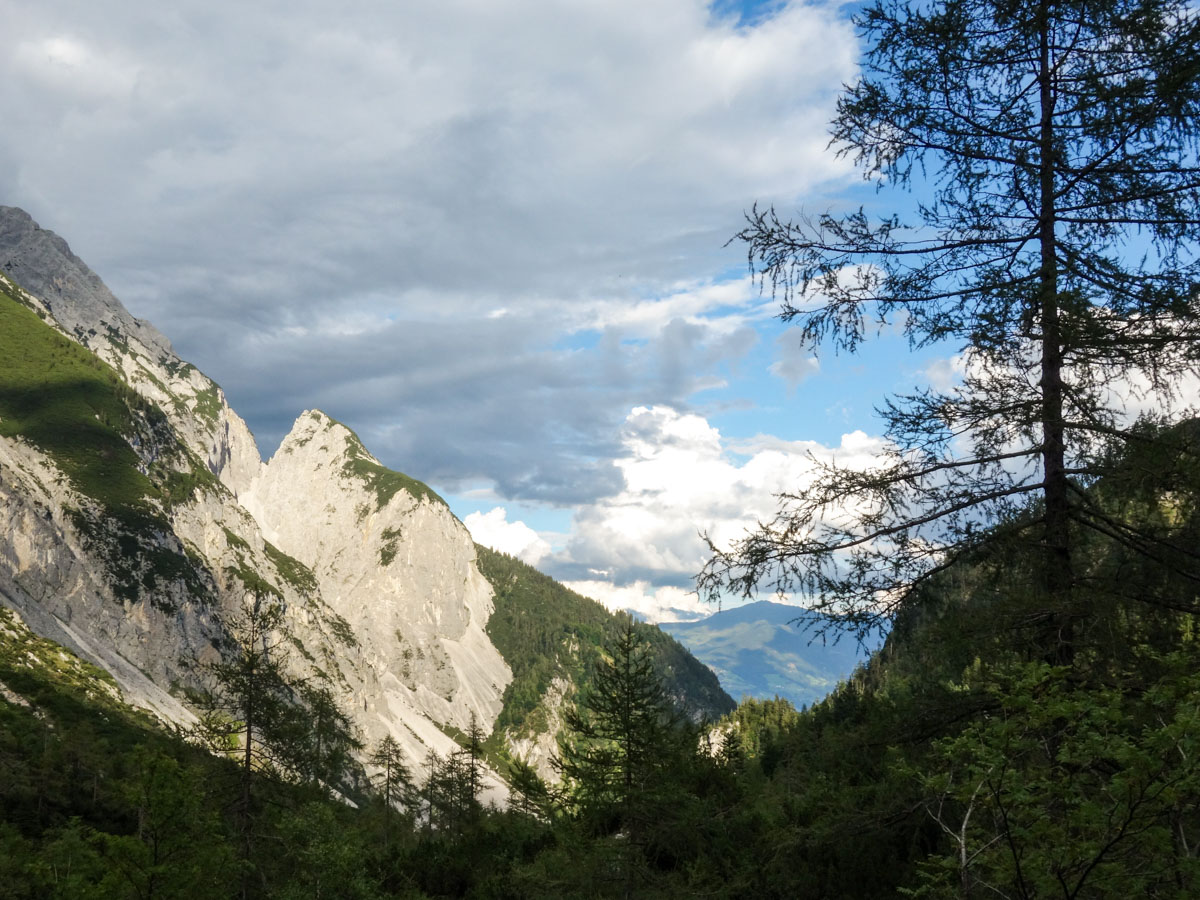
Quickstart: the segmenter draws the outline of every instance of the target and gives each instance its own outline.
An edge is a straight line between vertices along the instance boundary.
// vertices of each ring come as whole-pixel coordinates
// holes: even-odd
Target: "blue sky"
[[[0,0],[8,48],[0,62],[0,203],[26,208],[41,224],[62,234],[135,314],[153,321],[187,358],[220,383],[269,456],[301,411],[317,407],[352,426],[384,463],[434,485],[481,541],[515,553],[606,602],[657,617],[697,605],[687,586],[704,559],[700,529],[728,540],[774,508],[773,493],[803,483],[807,454],[865,463],[881,444],[872,410],[887,393],[947,375],[952,348],[911,355],[899,335],[883,334],[856,357],[806,351],[747,277],[743,248],[726,243],[754,201],[815,212],[861,204],[892,206],[828,149],[826,129],[840,85],[854,77],[859,48],[843,4],[682,0],[459,0],[406,4],[350,0],[334,16],[317,0],[111,2]]]

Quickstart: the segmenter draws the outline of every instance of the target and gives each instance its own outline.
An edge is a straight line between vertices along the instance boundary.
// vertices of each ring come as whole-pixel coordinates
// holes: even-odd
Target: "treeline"
[[[639,629],[627,620],[596,670],[589,701],[572,711],[558,766],[562,781],[549,784],[521,761],[511,766],[512,801],[504,810],[483,803],[485,734],[474,722],[454,754],[407,760],[391,738],[361,750],[372,774],[367,777],[334,713],[321,727],[319,701],[287,681],[270,655],[275,609],[265,603],[247,610],[235,659],[213,667],[214,688],[201,703],[201,723],[186,734],[167,734],[117,700],[105,675],[25,631],[6,613],[0,678],[7,690],[0,705],[0,898],[554,897],[593,894],[642,896],[648,888],[673,893],[719,878],[736,867],[739,850],[724,826],[737,801],[736,775],[728,760],[712,751],[704,728],[677,712],[654,669],[654,653]],[[297,711],[309,728],[298,729]]]
[[[505,692],[503,709],[496,724],[497,730],[510,729],[517,734],[543,730],[545,722],[537,720],[538,707],[555,678],[563,678],[586,691],[606,650],[624,626],[627,616],[613,613],[594,600],[575,593],[557,581],[516,558],[477,544],[476,552],[478,568],[494,589],[494,610],[487,624],[487,634],[511,668],[513,677]],[[718,718],[735,707],[712,671],[697,660],[671,636],[651,624],[634,623],[640,639],[647,644],[655,672],[677,707],[692,719]]]
[[[154,728],[83,682],[55,680],[6,651],[0,676],[10,693],[0,705],[0,898],[777,897],[1187,897],[1200,890],[1200,657],[1189,616],[1112,607],[1088,621],[1094,640],[1071,666],[1053,666],[1011,637],[1012,599],[981,624],[970,593],[948,591],[926,606],[923,622],[902,621],[884,653],[811,711],[797,711],[784,701],[747,701],[718,725],[698,725],[674,711],[638,631],[624,627],[597,668],[589,697],[568,715],[553,784],[519,761],[509,771],[513,799],[505,810],[482,803],[484,733],[472,727],[456,754],[407,760],[391,740],[364,750],[373,776],[367,778],[347,753],[339,773],[328,762],[285,772],[265,761],[243,769],[240,745],[223,758]],[[988,635],[973,657],[961,634]]]

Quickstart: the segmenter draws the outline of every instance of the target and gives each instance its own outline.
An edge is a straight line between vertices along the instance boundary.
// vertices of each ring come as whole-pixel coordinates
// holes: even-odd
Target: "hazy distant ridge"
[[[715,671],[726,691],[736,698],[746,695],[757,698],[784,697],[799,706],[819,701],[843,680],[866,654],[849,635],[834,643],[835,635],[828,635],[825,641],[797,618],[805,615],[805,611],[796,607],[767,601],[760,601],[717,613],[698,622],[666,623],[659,626],[681,642],[699,659]]]

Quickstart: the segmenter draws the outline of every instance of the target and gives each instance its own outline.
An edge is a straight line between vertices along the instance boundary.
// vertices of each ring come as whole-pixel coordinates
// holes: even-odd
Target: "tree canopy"
[[[1081,529],[1167,560],[1196,579],[1200,562],[1193,548],[1162,545],[1106,511],[1087,492],[1115,453],[1145,438],[1149,423],[1163,423],[1171,402],[1184,414],[1193,398],[1179,392],[1180,379],[1195,373],[1200,351],[1197,238],[1200,234],[1200,179],[1196,117],[1200,109],[1200,22],[1193,4],[1152,0],[902,2],[879,0],[856,17],[868,47],[860,78],[845,90],[832,125],[833,144],[881,189],[912,189],[913,214],[873,218],[864,210],[787,219],[755,206],[738,238],[746,244],[752,270],[781,301],[783,320],[797,322],[806,342],[855,351],[874,326],[900,326],[915,349],[940,343],[958,354],[962,375],[956,386],[887,399],[880,410],[891,445],[879,467],[866,471],[826,466],[812,489],[781,496],[777,516],[714,555],[700,577],[701,589],[715,596],[732,589],[749,595],[761,586],[808,595],[818,608],[865,632],[891,617],[909,592],[977,547],[986,526],[1006,521],[1037,561],[1035,581],[1051,602],[1045,625],[1062,652],[1070,655],[1074,597],[1082,578],[1075,549]]]

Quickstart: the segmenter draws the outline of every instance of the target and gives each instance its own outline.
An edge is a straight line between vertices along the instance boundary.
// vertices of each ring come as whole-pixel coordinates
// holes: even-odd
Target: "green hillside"
[[[156,589],[175,582],[183,585],[194,596],[206,596],[208,576],[171,535],[165,511],[198,489],[216,490],[216,478],[175,441],[162,411],[138,395],[115,370],[86,348],[57,332],[0,286],[0,436],[25,439],[50,457],[78,493],[91,502],[75,510],[75,523],[94,543],[106,561],[119,595],[131,600],[150,590],[159,599],[166,592]],[[132,446],[142,447],[150,463],[145,465]]]
[[[691,652],[717,672],[722,684],[734,696],[767,699],[778,697],[786,699],[798,707],[810,705],[822,699],[853,671],[870,653],[852,637],[830,635],[827,641],[815,632],[821,621],[800,608],[766,601],[758,601],[739,607],[727,608],[699,621],[662,624],[662,628],[686,645]]]
[[[541,702],[555,677],[565,678],[586,693],[604,649],[615,637],[626,617],[611,613],[599,603],[574,592],[520,560],[476,544],[479,569],[495,589],[495,607],[486,631],[513,671],[513,678],[504,695],[504,706],[496,725],[497,730],[512,728],[519,734],[545,727]],[[736,706],[712,672],[670,636],[655,627],[639,623],[634,626],[652,649],[654,666],[674,702],[690,717],[716,719]]]
[[[760,850],[765,864],[784,851],[788,860],[769,875],[797,896],[852,897],[890,896],[1185,897],[1200,889],[1200,866],[1193,852],[1200,822],[1200,647],[1196,628],[1200,597],[1194,561],[1200,541],[1200,439],[1196,422],[1159,433],[1147,431],[1131,453],[1110,461],[1106,476],[1087,491],[1087,502],[1175,549],[1156,561],[1121,539],[1125,532],[1076,534],[1087,567],[1073,603],[1078,635],[1069,665],[1055,660],[1056,636],[1046,631],[1050,605],[1035,580],[1019,527],[995,526],[972,556],[925,585],[897,620],[883,648],[831,696],[804,714],[781,713],[777,704],[746,703],[726,722],[768,782],[755,802],[779,818]],[[869,852],[870,866],[856,862]]]
[[[111,677],[58,646],[33,634],[11,611],[0,607],[0,836],[0,897],[40,900],[44,898],[226,900],[246,885],[242,831],[233,809],[239,795],[237,766],[201,749],[188,732],[170,732],[148,716],[125,705]],[[256,833],[275,841],[302,831],[311,836],[310,850],[347,825],[352,807],[328,800],[328,792],[297,780],[280,780],[265,772],[256,781]],[[311,869],[294,854],[256,854],[255,878],[288,887],[286,896],[309,896]],[[353,897],[355,872],[342,872],[348,891],[340,896]]]

